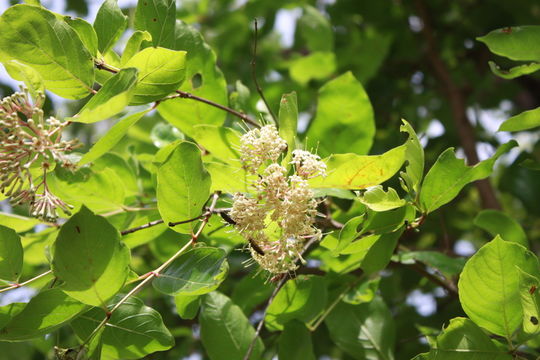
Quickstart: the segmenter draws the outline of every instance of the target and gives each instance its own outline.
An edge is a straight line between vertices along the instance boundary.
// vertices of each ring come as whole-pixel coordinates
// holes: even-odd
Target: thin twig
[[[142,288],[154,278],[159,277],[162,272],[191,246],[196,243],[198,238],[207,224],[214,211],[220,192],[216,191],[213,195],[211,204],[207,212],[204,213],[204,218],[196,232],[192,234],[192,239],[186,243],[186,244],[167,260],[154,270],[149,272],[140,278],[142,281],[130,291],[119,301],[114,305],[110,311],[107,311],[106,316],[85,340],[80,346],[81,349],[99,332],[102,327],[106,325],[115,311],[132,296],[142,289]]]
[[[145,224],[129,229],[122,231],[121,234],[123,236],[129,234],[158,225],[163,223],[165,222],[161,219],[157,220],[151,221]]]
[[[258,81],[256,71],[257,46],[258,38],[258,23],[256,17],[254,20],[254,34],[253,51],[253,55],[251,63],[252,73],[252,78],[254,83],[256,87],[257,92],[267,108],[269,113],[273,119],[277,127],[279,127],[278,119],[270,107],[268,102]]]
[[[30,279],[25,281],[25,282],[13,284],[7,287],[0,289],[0,293],[8,291],[14,289],[19,288],[26,285],[30,283],[46,276],[52,273],[52,270],[49,270],[45,272]]]
[[[239,118],[253,126],[258,128],[262,126],[258,122],[251,118],[246,114],[240,112],[228,107],[212,101],[208,99],[200,97],[196,95],[186,92],[180,90],[176,90],[176,95],[168,96],[162,99],[157,101],[154,107],[160,104],[160,102],[171,99],[178,98],[191,99],[200,102],[204,103],[217,108],[229,113]],[[95,61],[95,66],[100,70],[104,70],[113,73],[119,72],[120,70],[101,61]]]
[[[280,289],[282,288],[289,278],[287,277],[283,277],[278,284],[274,290],[269,298],[262,315],[262,319],[259,322],[256,329],[255,334],[247,350],[243,360],[249,360],[252,353],[258,337],[262,329],[267,312],[270,306]]]

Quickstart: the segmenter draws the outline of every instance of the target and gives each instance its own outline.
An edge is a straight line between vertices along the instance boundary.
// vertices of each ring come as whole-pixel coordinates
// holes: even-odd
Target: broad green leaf
[[[191,137],[196,140],[197,144],[201,145],[205,149],[213,156],[233,165],[234,165],[240,169],[241,165],[238,160],[240,156],[239,152],[240,146],[240,134],[235,130],[230,128],[212,125],[195,125],[192,129]]]
[[[251,343],[255,336],[255,330],[242,310],[223,294],[217,292],[213,292],[205,295],[199,317],[201,336],[202,343],[207,354],[211,360],[222,360],[243,359]],[[264,346],[260,338],[257,338],[250,359],[260,359]]]
[[[233,194],[237,192],[241,192],[245,193],[249,191],[249,185],[250,181],[249,179],[253,177],[240,167],[206,159],[204,165],[208,172],[210,173],[212,181],[211,191],[220,191]]]
[[[407,148],[406,153],[407,165],[405,171],[400,173],[401,177],[404,181],[410,193],[414,192],[417,196],[424,173],[424,150],[412,126],[402,118],[403,123],[400,128],[400,131],[408,133],[409,137],[406,143]]]
[[[357,216],[347,221],[344,226],[339,233],[337,245],[333,250],[333,255],[336,256],[344,249],[356,239],[360,232],[358,228],[362,224],[364,220],[364,216]]]
[[[61,228],[57,239],[55,243],[52,263],[54,274],[64,282],[62,290],[72,297],[86,304],[97,306],[102,306],[123,287],[129,273],[130,254],[129,250],[120,240],[120,234],[105,218],[95,215],[83,206],[80,211],[69,219]]]
[[[367,189],[359,198],[361,202],[369,208],[375,211],[385,211],[394,209],[405,205],[405,200],[401,199],[397,193],[394,189],[389,187],[386,193],[381,185],[377,185]]]
[[[521,303],[523,314],[523,318],[522,329],[526,335],[532,335],[540,333],[540,301],[539,292],[540,282],[537,276],[534,276],[525,272],[518,268],[519,280],[519,290]]]
[[[16,282],[20,277],[23,264],[23,257],[24,255],[20,237],[13,229],[0,225],[0,279],[8,281]]]
[[[43,92],[45,90],[43,78],[41,76],[35,69],[27,65],[21,63],[15,60],[4,61],[3,65],[8,73],[13,79],[18,80],[24,82],[30,93],[35,99],[38,91]]]
[[[145,31],[136,30],[129,39],[121,56],[121,64],[122,66],[137,53],[138,53],[141,48],[143,41],[151,41],[152,37],[149,32]]]
[[[527,130],[535,128],[540,126],[540,107],[532,110],[525,111],[517,115],[511,117],[502,123],[497,131],[510,131],[510,132]]]
[[[334,33],[331,24],[321,12],[312,6],[306,5],[303,9],[303,15],[298,19],[297,26],[297,31],[302,41],[302,46],[306,46],[311,52],[320,51],[332,51],[334,43]]]
[[[430,351],[427,359],[432,360],[511,360],[512,356],[504,349],[497,346],[482,329],[481,329],[472,321],[466,318],[458,318],[450,319],[450,323],[436,339],[436,344]]]
[[[98,47],[98,38],[96,33],[94,29],[91,24],[80,18],[72,18],[69,16],[65,16],[64,19],[77,33],[79,37],[84,44],[86,48],[90,53],[93,57],[97,57]]]
[[[92,57],[75,31],[66,23],[47,10],[39,7],[28,5],[15,5],[6,10],[0,17],[0,52],[3,58],[10,60],[16,60],[21,63],[30,66],[38,72],[44,80],[46,88],[56,94],[69,99],[79,99],[85,97],[91,92],[94,79],[94,71]]]
[[[0,212],[0,225],[8,227],[14,230],[19,233],[27,231],[31,229],[35,226],[41,222],[34,218],[30,218],[10,213]]]
[[[323,277],[318,276],[299,276],[293,280],[287,281],[278,293],[268,308],[266,313],[265,324],[270,331],[282,330],[284,324],[291,320],[296,319],[304,322],[308,322],[312,320],[323,311],[327,301],[327,291],[325,282]]]
[[[103,54],[109,51],[118,40],[125,30],[128,23],[128,17],[124,15],[118,5],[117,0],[105,0],[98,11],[94,24],[94,28],[98,39],[98,49]]]
[[[186,80],[179,89],[220,104],[226,105],[228,98],[225,78],[216,65],[216,55],[204,41],[200,33],[192,27],[177,20],[174,31],[175,37],[175,45],[174,49],[187,51],[186,66]],[[162,102],[157,108],[160,114],[173,125],[189,136],[192,134],[191,130],[193,125],[202,124],[220,125],[226,120],[226,113],[222,110],[194,100],[180,98]]]
[[[72,319],[88,307],[77,300],[70,297],[58,288],[44,290],[31,299],[21,312],[14,316],[4,328],[0,330],[0,340],[9,341],[22,341],[42,336],[58,328]]]
[[[287,154],[286,160],[290,160],[292,152],[296,147],[295,139],[297,134],[298,112],[297,96],[295,91],[288,94],[284,94],[281,99],[279,113],[279,135],[286,140],[288,148],[287,149]]]
[[[505,241],[512,241],[522,245],[527,248],[529,246],[526,233],[525,232],[518,222],[503,212],[491,209],[486,209],[477,214],[474,220],[475,225],[485,230],[493,236],[500,235]]]
[[[289,68],[290,77],[304,87],[312,80],[322,80],[326,79],[334,73],[337,67],[336,60],[336,55],[332,52],[315,52],[306,56],[298,58],[292,61]]]
[[[250,107],[250,100],[251,94],[249,88],[245,85],[238,79],[235,84],[235,91],[231,92],[229,96],[230,104],[232,108],[238,111],[242,112],[247,113],[247,111]]]
[[[535,255],[519,244],[502,240],[499,236],[485,245],[474,255],[468,260],[460,276],[458,287],[460,301],[465,312],[476,324],[495,334],[510,338],[522,321],[523,313],[519,299],[520,295],[519,277],[517,267],[534,276],[539,276],[539,262]]]
[[[175,0],[139,0],[137,6],[135,17],[135,28],[138,30],[146,30],[151,34],[153,46],[157,47],[158,46],[169,48],[174,48],[175,42],[175,38],[174,34],[175,30],[176,12],[176,4]]]
[[[536,46],[540,41],[540,26],[517,26],[504,28],[492,31],[483,37],[478,37],[477,40],[485,43],[492,52],[498,55],[504,56],[513,60],[524,61],[540,61],[540,52]]]
[[[310,332],[303,323],[293,320],[285,325],[284,330],[280,335],[278,341],[278,356],[279,360],[315,360],[316,358],[313,351],[313,346]]]
[[[0,307],[0,329],[6,326],[11,320],[14,317],[18,314],[25,308],[27,304],[25,303],[20,303],[14,302],[16,303],[11,303],[7,305],[1,306]]]
[[[131,105],[136,105],[143,104],[162,99],[163,98],[176,90],[184,80],[186,75],[186,51],[177,51],[159,47],[155,48],[151,47],[138,52],[124,64],[124,68],[133,67],[139,69],[138,80],[134,95],[131,101]]]
[[[107,131],[107,133],[102,136],[79,161],[79,165],[83,165],[92,162],[108,152],[110,150],[121,140],[129,129],[133,125],[151,110],[151,109],[144,110],[129,114],[123,117]]]
[[[138,185],[139,181],[136,172],[136,165],[132,164],[128,164],[128,161],[118,154],[112,152],[108,152],[95,161],[93,162],[92,169],[98,173],[101,171],[112,170],[122,182],[126,197],[139,195],[140,190]]]
[[[492,173],[492,169],[495,162],[499,157],[518,144],[513,140],[505,144],[501,145],[494,155],[489,159],[483,161],[473,166],[467,166],[463,159],[457,159],[453,148],[448,149],[442,153],[425,177],[420,196],[420,203],[426,213],[430,213],[454,199],[459,193],[463,187],[470,183],[487,177]]]
[[[123,111],[130,101],[133,95],[137,82],[137,69],[133,68],[121,69],[117,74],[116,74],[105,82],[102,87],[85,105],[76,116],[69,119],[71,121],[85,123],[92,123],[107,119]]]
[[[344,295],[343,301],[349,304],[356,305],[362,303],[366,303],[370,302],[375,298],[379,285],[381,278],[377,276],[376,278],[370,279],[363,281],[358,285],[353,288]]]
[[[449,256],[437,251],[409,251],[397,254],[396,256],[396,260],[404,264],[414,264],[417,260],[439,271],[447,277],[451,277],[459,274],[462,270],[466,262],[466,259],[462,257],[449,257]]]
[[[395,343],[395,327],[392,315],[381,298],[376,297],[372,302],[356,305],[352,305],[341,302],[332,310],[325,321],[329,331],[330,336],[334,343],[354,359],[363,360],[390,360],[394,359],[393,350]]]
[[[116,210],[122,207],[125,197],[124,183],[113,169],[103,169],[98,172],[88,167],[83,167],[74,172],[60,167],[56,167],[55,171],[47,176],[47,181],[48,185],[52,192],[71,205],[75,206],[74,212],[83,204],[95,212],[104,212]]]
[[[360,155],[367,154],[370,150],[375,132],[375,126],[373,110],[369,99],[361,83],[357,81],[350,71],[324,84],[319,91],[316,117],[312,121],[307,134],[307,138],[317,142],[319,154],[327,156],[333,153],[339,153],[352,152]]]
[[[239,281],[236,284],[232,291],[231,300],[241,308],[247,316],[251,315],[254,308],[268,299],[274,289],[274,285],[267,281],[263,274],[260,274],[252,276],[245,276]],[[245,295],[249,293],[249,297]]]
[[[115,311],[106,325],[101,337],[102,344],[102,357],[112,359],[139,359],[149,354],[170,349],[174,344],[174,338],[164,324],[160,313],[144,304],[141,300],[135,297],[131,297]],[[79,338],[86,339],[90,334],[105,317],[105,312],[100,308],[93,308],[73,321],[72,326]]]
[[[370,246],[362,260],[361,267],[365,273],[370,274],[383,270],[389,263],[396,247],[398,241],[404,230],[404,226],[402,228],[391,233],[383,234],[380,237],[372,246]]]
[[[494,61],[489,61],[488,63],[492,72],[496,75],[502,78],[507,79],[513,79],[521,76],[530,74],[540,70],[540,63],[533,63],[525,64],[513,67],[507,70],[501,69]]]
[[[186,320],[190,320],[195,318],[198,312],[200,305],[200,301],[201,297],[197,295],[193,296],[181,294],[174,297],[174,302],[175,300],[176,311],[181,318]]]
[[[205,203],[210,195],[211,179],[209,174],[204,167],[201,158],[201,153],[198,147],[192,143],[188,142],[180,142],[159,168],[157,174],[157,193],[158,209],[165,223],[182,221],[195,218],[201,214]],[[190,233],[196,223],[191,222],[173,227],[173,230],[182,233]]]
[[[157,122],[152,128],[150,132],[150,138],[155,147],[161,148],[179,140],[185,140],[185,135],[176,128],[169,123],[163,122]]]
[[[414,206],[408,205],[403,207],[383,212],[376,212],[368,209],[366,215],[364,224],[361,233],[364,234],[366,233],[381,234],[392,232],[400,228],[407,222],[411,222],[414,220],[415,212]]]
[[[54,242],[57,236],[58,229],[54,228],[49,228],[38,233],[27,233],[21,239],[24,251],[24,263],[31,266],[44,265],[48,265],[50,261],[47,250]]]
[[[405,161],[406,147],[403,145],[390,150],[385,153],[380,155],[376,155],[338,154],[332,155],[324,160],[328,168],[327,173],[327,177],[323,178],[318,177],[310,180],[311,186],[317,188],[361,189],[380,184],[393,176],[401,167]],[[333,136],[328,138],[337,139]]]
[[[176,296],[177,295],[200,295],[208,293],[215,290],[226,277],[228,269],[228,264],[226,260],[226,254],[224,250],[218,248],[206,247],[198,247],[187,252],[179,257],[156,278],[152,282],[155,289],[165,294]]]

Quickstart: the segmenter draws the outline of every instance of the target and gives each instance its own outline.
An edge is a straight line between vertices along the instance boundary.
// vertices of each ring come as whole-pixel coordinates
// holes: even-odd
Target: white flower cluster
[[[293,150],[291,164],[295,173],[287,177],[287,169],[278,163],[278,159],[287,150],[287,144],[279,135],[274,125],[267,125],[259,129],[253,129],[241,137],[241,161],[246,170],[258,178],[252,185],[254,190],[253,194],[235,194],[233,206],[230,215],[235,222],[237,230],[249,241],[252,257],[264,269],[274,274],[281,274],[295,270],[306,240],[312,238],[320,239],[321,231],[314,227],[317,203],[307,180],[319,176],[326,176],[326,164],[316,155],[304,150]]]

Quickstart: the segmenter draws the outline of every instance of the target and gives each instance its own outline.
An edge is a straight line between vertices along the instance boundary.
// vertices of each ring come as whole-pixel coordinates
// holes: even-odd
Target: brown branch
[[[277,118],[270,106],[264,95],[262,88],[259,83],[257,78],[256,71],[257,44],[258,40],[258,23],[256,17],[254,20],[254,36],[253,51],[253,55],[251,63],[252,73],[252,78],[255,85],[258,93],[260,97],[263,101],[270,114],[274,121],[277,127],[279,127],[279,123]]]
[[[163,99],[159,100],[154,104],[153,108],[157,107],[161,102],[167,100],[176,98],[180,98],[189,99],[204,103],[208,105],[212,106],[229,113],[239,118],[255,127],[259,128],[261,126],[258,122],[251,118],[246,114],[237,111],[233,109],[210,100],[190,93],[179,90],[176,90],[176,95],[167,96]],[[107,71],[113,73],[119,72],[119,70],[101,61],[96,61],[95,65],[97,69]]]
[[[478,155],[476,149],[476,142],[473,128],[466,112],[466,103],[463,92],[454,81],[446,64],[442,59],[439,53],[430,19],[429,12],[422,0],[415,0],[415,6],[423,23],[423,27],[421,32],[426,42],[426,55],[434,71],[436,77],[442,85],[448,97],[454,122],[469,164],[473,165],[479,162]],[[494,190],[488,178],[474,182],[479,192],[483,208],[501,209],[501,206],[497,198]]]
[[[138,231],[145,229],[164,223],[165,222],[161,219],[153,221],[152,221],[148,223],[129,229],[122,231],[121,234],[122,236]]]

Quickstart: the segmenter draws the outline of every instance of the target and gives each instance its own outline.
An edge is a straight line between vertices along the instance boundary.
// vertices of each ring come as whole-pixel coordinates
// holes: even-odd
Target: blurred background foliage
[[[540,75],[534,74],[509,81],[492,75],[487,60],[494,60],[503,68],[511,66],[509,61],[491,54],[486,47],[474,39],[494,29],[517,25],[539,24],[540,20],[540,3],[532,0],[452,0],[382,0],[378,1],[346,0],[293,1],[289,0],[182,0],[177,3],[177,18],[196,27],[217,55],[218,63],[226,78],[232,105],[258,116],[265,110],[256,91],[252,75],[255,17],[259,25],[256,73],[272,110],[277,114],[281,94],[297,91],[300,116],[300,135],[309,137],[310,122],[316,114],[318,89],[328,81],[349,71],[364,85],[374,110],[377,130],[370,154],[379,154],[402,143],[405,136],[398,133],[402,117],[409,121],[419,134],[426,151],[427,168],[445,148],[453,147],[471,163],[490,157],[498,146],[512,137],[509,133],[497,133],[498,124],[512,115],[540,106]],[[473,218],[484,208],[499,208],[512,215],[524,228],[531,242],[531,248],[537,252],[540,235],[540,172],[523,160],[540,158],[540,137],[537,131],[514,134],[521,145],[501,159],[495,175],[483,185],[469,186],[448,206],[431,215],[419,231],[406,234],[400,243],[412,250],[438,250],[450,256],[469,255],[492,237],[474,223]],[[463,314],[457,298],[449,296],[411,267],[394,265],[385,270],[379,288],[395,319],[397,331],[396,353],[397,359],[408,359],[429,348],[422,336],[439,330],[447,320]],[[161,311],[166,324],[178,339],[176,347],[167,352],[150,355],[147,359],[178,359],[193,353],[198,347],[198,329],[194,322],[184,321],[171,312],[169,299],[150,297],[151,289],[146,289],[147,304]],[[120,146],[140,154],[155,152],[160,142],[169,142],[181,136],[154,113],[132,128]],[[242,299],[239,287],[259,290],[252,297],[262,300],[272,289],[258,280],[245,275],[240,255],[231,254],[231,273],[221,289],[249,314],[254,307],[264,305]],[[92,22],[101,0],[46,1],[41,3],[54,11],[85,18]],[[135,262],[151,269],[156,260],[149,253],[165,258],[171,251],[171,238],[179,235],[165,232],[147,247],[138,252]],[[330,343],[326,327],[321,326],[314,334],[313,341],[316,353],[345,360],[347,356]],[[2,358],[39,359],[44,355],[20,343],[0,343]],[[110,125],[106,123],[91,127],[74,124],[72,134],[87,144],[94,142]],[[74,114],[85,102],[63,102],[54,97],[47,107],[50,112],[66,116]],[[325,135],[339,152],[347,152],[347,134],[331,128]],[[15,90],[4,74],[0,80],[0,90],[4,97]],[[49,349],[56,340],[49,338],[33,342],[35,349]],[[136,1],[119,1],[125,14],[134,14]],[[338,200],[338,204],[347,210],[348,202]],[[316,147],[316,142],[307,140],[308,145]],[[130,34],[129,30],[123,38],[124,44]]]

